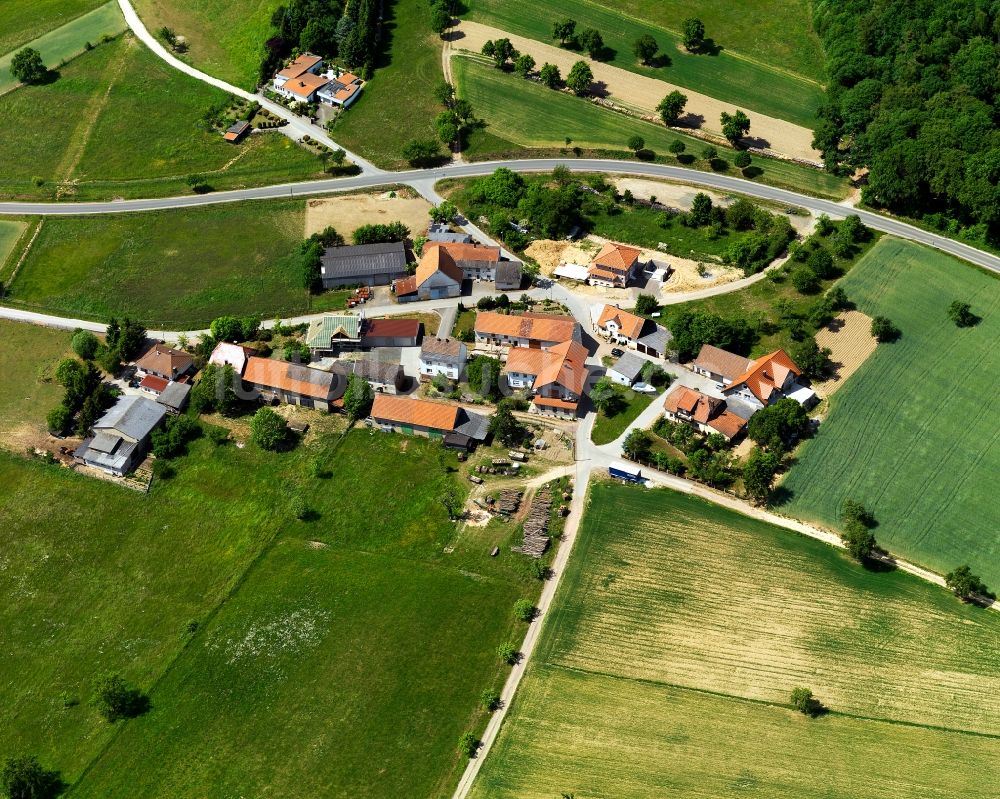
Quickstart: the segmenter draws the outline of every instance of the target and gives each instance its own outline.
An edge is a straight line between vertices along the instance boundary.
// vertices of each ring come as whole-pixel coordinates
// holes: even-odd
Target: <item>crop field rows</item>
[[[836,526],[841,502],[850,496],[872,509],[880,523],[875,536],[893,551],[943,573],[967,561],[992,586],[1000,580],[1000,506],[995,500],[995,475],[1000,467],[1000,400],[994,386],[1000,369],[1000,351],[994,346],[1000,331],[1000,282],[942,255],[897,240],[885,240],[864,257],[841,284],[848,296],[867,315],[887,315],[903,333],[898,341],[881,345],[832,400],[830,411],[817,437],[803,446],[796,465],[781,484],[791,513]],[[951,299],[969,300],[982,321],[973,328],[958,329],[947,319],[946,310]]]
[[[595,483],[578,542],[533,663],[473,790],[473,799],[548,798],[568,792],[580,797],[733,797],[751,795],[800,799],[883,799],[976,795],[1000,777],[1000,705],[997,701],[1000,618],[963,605],[942,590],[900,573],[866,571],[832,548],[680,494]],[[787,706],[789,691],[797,685],[809,686],[832,713],[810,720]]]
[[[587,576],[564,611],[570,619],[553,647],[551,662],[568,667],[688,687],[771,702],[785,702],[791,685],[809,684],[838,712],[1000,735],[1000,646],[1000,640],[990,638],[951,607],[931,614],[916,614],[913,608],[920,591],[873,591],[843,584],[855,567],[836,556],[821,558],[822,547],[760,539],[757,523],[704,525],[711,512],[692,514],[676,508],[670,515],[635,525],[633,534],[601,541]]]

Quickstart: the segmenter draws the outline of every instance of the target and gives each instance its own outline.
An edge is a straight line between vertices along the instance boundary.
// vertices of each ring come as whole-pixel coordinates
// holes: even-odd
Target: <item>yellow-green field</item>
[[[571,564],[540,643],[538,657],[477,783],[475,797],[543,797],[575,792],[576,797],[721,796],[815,797],[951,797],[1000,779],[1000,615],[965,606],[945,592],[902,573],[866,571],[830,547],[679,494],[600,484],[594,486]],[[786,706],[795,686],[809,686],[831,713],[809,720]],[[877,746],[878,758],[865,757]]]

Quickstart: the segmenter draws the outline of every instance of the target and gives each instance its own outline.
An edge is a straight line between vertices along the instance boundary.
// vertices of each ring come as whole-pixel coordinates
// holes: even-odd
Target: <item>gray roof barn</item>
[[[460,434],[468,436],[471,440],[480,441],[485,439],[489,430],[489,418],[483,415],[460,409],[456,426],[454,432]]]
[[[440,223],[432,223],[429,227],[427,239],[433,241],[453,243],[472,243],[472,237],[465,233],[456,233],[451,231],[447,224]]]
[[[123,397],[93,425],[95,433],[103,431],[119,435],[133,441],[141,441],[158,426],[166,414],[166,410],[154,401],[140,396],[131,395]]]
[[[520,287],[522,279],[522,266],[520,262],[514,261],[500,261],[497,265],[495,272],[495,282],[498,289],[516,290]]]
[[[382,359],[358,359],[351,361],[340,361],[335,363],[332,368],[335,371],[340,371],[346,374],[354,374],[371,382],[389,385],[397,385],[401,383],[404,376],[401,364]]]
[[[637,345],[653,351],[661,356],[665,354],[672,339],[671,333],[665,328],[654,323],[651,330],[649,324],[643,329],[647,331],[636,340]]]
[[[167,413],[166,409],[155,401],[139,396],[129,395],[123,397],[93,425],[94,436],[83,441],[74,453],[75,458],[87,464],[118,475],[124,475],[134,469],[143,454],[146,442],[151,433],[162,421]]]
[[[328,248],[321,257],[321,276],[324,286],[358,284],[386,284],[407,274],[405,245],[402,241],[376,244],[334,247]]]
[[[190,384],[172,381],[160,392],[155,401],[171,411],[178,413],[183,410],[187,403],[192,388]]]

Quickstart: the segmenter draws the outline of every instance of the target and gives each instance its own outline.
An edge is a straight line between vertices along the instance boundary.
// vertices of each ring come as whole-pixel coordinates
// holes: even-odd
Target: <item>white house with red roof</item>
[[[362,80],[354,74],[336,69],[323,69],[324,63],[322,57],[309,53],[303,53],[274,75],[271,88],[278,94],[289,99],[307,103],[320,102],[345,108],[356,100],[364,84]]]
[[[640,257],[641,251],[633,247],[611,242],[607,242],[592,260],[588,269],[588,281],[591,285],[615,288],[623,288],[627,287],[639,271],[641,267]]]
[[[807,407],[815,403],[816,395],[812,390],[799,382],[801,370],[784,351],[779,349],[755,359],[749,359],[710,345],[703,345],[698,355],[691,364],[691,370],[717,381],[723,394],[727,397],[741,401],[753,408],[760,409],[784,397],[789,397]]]

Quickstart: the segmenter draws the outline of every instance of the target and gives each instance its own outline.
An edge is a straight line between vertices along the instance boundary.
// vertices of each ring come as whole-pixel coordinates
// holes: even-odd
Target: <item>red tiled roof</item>
[[[252,384],[277,389],[303,396],[328,400],[334,392],[335,376],[331,373],[301,365],[253,356],[248,359],[243,379]]]
[[[727,392],[744,385],[759,400],[765,405],[769,404],[772,398],[776,393],[780,393],[781,388],[789,374],[798,377],[802,372],[784,351],[779,349],[758,358],[750,363],[745,372],[737,377],[730,386],[726,387]]]
[[[430,429],[452,431],[457,425],[460,407],[456,405],[376,393],[371,413],[372,418],[409,426],[425,427]]]
[[[156,393],[162,392],[170,382],[169,380],[151,374],[145,376],[139,384],[140,388],[147,389]]]
[[[290,92],[298,97],[305,99],[330,82],[327,78],[310,73],[306,73],[298,77],[288,80],[281,88]]]
[[[397,297],[404,296],[416,293],[417,289],[417,278],[414,276],[410,276],[394,280],[393,287]]]
[[[368,337],[411,337],[416,338],[420,332],[421,321],[414,319],[391,319],[376,319],[366,320],[363,336]]]
[[[664,401],[664,409],[671,413],[682,411],[690,416],[699,423],[706,424],[719,407],[725,404],[722,400],[710,397],[695,390],[684,386],[677,386],[667,395]]]
[[[641,251],[635,248],[607,241],[598,254],[591,262],[591,265],[603,267],[616,272],[626,272],[630,270],[640,255]]]
[[[483,261],[495,263],[500,261],[500,248],[479,245],[471,243],[429,241],[424,244],[424,253],[429,248],[435,247],[440,248],[449,253],[455,261]]]
[[[555,398],[535,396],[531,399],[532,404],[544,407],[552,407],[575,411],[577,410],[579,403]]]
[[[721,413],[708,421],[709,426],[729,439],[733,438],[741,432],[748,422],[741,417],[727,410],[723,410]]]
[[[476,333],[494,336],[505,336],[515,338],[523,338],[536,341],[550,341],[559,342],[572,340],[577,324],[572,317],[540,314],[507,315],[488,311],[484,311],[477,314],[475,325]]]
[[[616,322],[622,334],[631,339],[637,339],[640,335],[646,320],[643,318],[629,312],[624,311],[614,306],[606,304],[603,309],[598,321],[598,326],[603,327],[610,321]]]
[[[276,73],[276,76],[292,79],[297,78],[308,72],[312,68],[322,61],[321,58],[310,53],[305,53],[300,55],[286,67]]]
[[[193,359],[191,355],[181,350],[172,349],[161,344],[155,344],[136,361],[136,366],[144,371],[170,375],[176,375],[186,371],[193,365]]]
[[[416,270],[416,282],[419,287],[433,275],[439,272],[460,283],[462,282],[464,275],[461,269],[457,265],[453,257],[445,250],[439,247],[433,247],[424,251]]]

